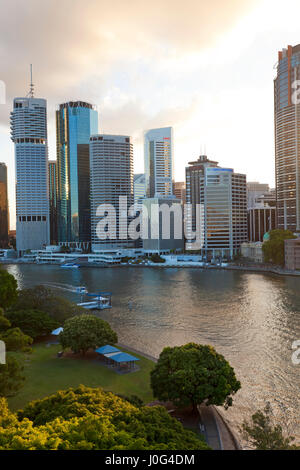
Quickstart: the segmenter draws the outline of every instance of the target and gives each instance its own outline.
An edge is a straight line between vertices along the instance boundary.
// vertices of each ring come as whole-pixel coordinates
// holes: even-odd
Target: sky
[[[0,80],[6,85],[6,104],[0,104],[0,160],[8,164],[11,229],[15,224],[15,211],[14,148],[10,140],[9,117],[14,97],[27,95],[30,81],[29,64],[33,63],[33,81],[35,85],[35,96],[48,99],[49,159],[56,159],[55,110],[60,103],[71,100],[82,100],[95,104],[99,113],[99,132],[129,135],[134,139],[134,173],[144,172],[143,145],[143,130],[170,125],[174,127],[174,153],[175,181],[184,181],[186,164],[204,153],[224,166],[247,175],[247,181],[259,181],[274,186],[274,153],[273,80],[275,76],[278,51],[287,46],[300,43],[300,0],[174,0],[27,0],[0,0]]]

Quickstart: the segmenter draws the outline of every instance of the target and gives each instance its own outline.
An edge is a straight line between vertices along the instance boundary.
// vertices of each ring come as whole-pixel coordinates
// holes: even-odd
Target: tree
[[[54,295],[53,291],[43,286],[36,286],[32,288],[19,290],[17,300],[11,308],[12,311],[23,310],[37,310],[45,313],[61,324],[68,318],[77,315],[85,313],[85,309],[82,308],[64,298]]]
[[[24,334],[28,335],[35,340],[37,338],[44,335],[51,333],[51,331],[60,326],[58,321],[50,317],[47,313],[37,310],[18,310],[16,311],[11,311],[7,312],[6,316],[10,322],[12,327],[19,327]],[[0,328],[1,326],[1,316],[0,318]]]
[[[3,309],[0,308],[0,333],[10,328],[11,326],[11,324],[4,314]]]
[[[284,248],[284,240],[289,239],[293,239],[297,237],[289,230],[275,229],[269,232],[269,239],[263,243],[262,249],[264,256],[264,261],[283,266],[285,261]]]
[[[0,269],[0,305],[3,309],[7,309],[9,306],[13,304],[17,297],[17,282],[13,275],[9,274],[6,270]]]
[[[0,340],[5,341],[6,351],[17,351],[30,352],[31,350],[29,346],[31,345],[33,341],[31,337],[25,334],[18,328],[11,328],[0,334]]]
[[[183,346],[175,347],[168,347],[163,350],[154,369],[151,373],[151,384],[154,396],[160,400],[166,401],[170,399],[175,405],[184,406],[192,405],[195,412],[198,404],[205,402],[208,405],[224,405],[225,408],[232,405],[232,395],[238,391],[241,386],[235,375],[234,370],[221,354],[217,353],[212,346],[190,343]]]
[[[268,403],[263,411],[260,410],[252,415],[250,423],[245,420],[242,426],[241,430],[244,438],[248,441],[258,450],[285,450],[294,449],[297,447],[290,443],[294,441],[294,437],[285,437],[281,425],[275,425],[272,421],[272,410],[270,404]]]
[[[174,450],[178,449],[193,450],[209,449],[206,443],[191,431],[184,429],[181,423],[171,417],[165,409],[159,406],[149,407],[143,406],[137,407],[109,392],[105,392],[100,388],[92,389],[81,385],[80,387],[59,392],[46,398],[31,403],[16,415],[10,412],[3,400],[0,404],[0,449],[50,449],[69,450],[73,449],[96,450]]]
[[[160,256],[159,254],[155,253],[150,257],[150,260],[154,263],[165,263],[165,259]]]
[[[6,358],[6,364],[0,364],[0,397],[7,397],[15,395],[23,385],[25,379],[21,373],[23,369],[16,360],[16,359],[7,355]],[[1,405],[0,407],[0,414],[1,412]]]
[[[88,349],[100,347],[108,343],[114,344],[118,341],[116,333],[111,328],[107,322],[93,315],[84,314],[86,315],[76,316],[65,321],[63,332],[60,333],[59,338],[61,344],[64,349],[70,347],[75,352],[81,352],[83,355]]]

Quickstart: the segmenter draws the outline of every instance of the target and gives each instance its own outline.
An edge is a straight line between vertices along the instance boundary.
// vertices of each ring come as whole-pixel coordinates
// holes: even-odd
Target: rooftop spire
[[[34,96],[34,86],[32,76],[32,64],[30,64],[30,86],[28,95],[26,95],[30,98],[33,98]]]

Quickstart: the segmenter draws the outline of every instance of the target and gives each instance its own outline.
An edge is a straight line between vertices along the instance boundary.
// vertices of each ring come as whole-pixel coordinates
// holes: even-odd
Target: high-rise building
[[[288,229],[294,232],[300,230],[300,122],[300,108],[298,104],[294,103],[294,95],[297,91],[294,87],[294,82],[298,89],[296,81],[300,79],[300,44],[294,47],[289,46],[278,53],[277,73],[274,84],[275,138],[275,158],[277,213],[277,227],[280,229]]]
[[[142,199],[145,198],[146,193],[145,192],[145,174],[143,173],[141,174],[134,174],[134,203],[136,204],[140,204]]]
[[[8,244],[9,220],[8,194],[7,189],[7,167],[5,163],[0,163],[0,248],[6,248]]]
[[[58,224],[58,241],[62,243],[73,243],[90,242],[90,174],[89,151],[89,140],[91,135],[98,133],[98,114],[91,104],[80,101],[68,102],[60,105],[56,113],[57,151],[57,202]]]
[[[122,248],[134,246],[134,242],[129,238],[127,232],[128,220],[127,216],[129,207],[133,204],[133,147],[130,136],[108,135],[93,135],[90,139],[90,176],[91,198],[91,230],[92,250],[107,248]],[[97,226],[101,219],[101,216],[97,215],[97,209],[103,204],[109,204],[115,209],[115,236],[111,236],[107,235],[107,238],[99,238],[97,231]],[[106,219],[111,227],[114,225],[113,216],[109,213]],[[119,196],[127,198],[124,207],[119,206]]]
[[[254,208],[256,205],[256,199],[261,196],[265,193],[269,192],[269,186],[270,185],[257,182],[247,182],[247,205],[248,209]]]
[[[32,86],[28,97],[14,99],[11,115],[11,138],[15,145],[16,179],[16,247],[19,255],[30,249],[40,249],[49,243],[49,203],[48,180],[48,159],[47,136],[47,117],[46,100],[33,98],[33,90]]]
[[[186,202],[192,210],[187,212],[187,221],[194,232],[198,231],[199,239],[199,246],[193,242],[192,238],[187,240],[190,248],[200,250],[203,256],[207,258],[231,258],[239,252],[241,243],[247,241],[247,210],[246,175],[234,173],[232,169],[219,167],[218,162],[209,160],[207,156],[201,155],[198,160],[190,163],[186,170]]]
[[[50,217],[50,244],[57,244],[57,166],[56,161],[49,161],[49,169],[48,173],[49,177],[49,195]]]
[[[172,127],[162,128],[149,130],[144,133],[144,149],[145,169],[146,195],[149,199],[156,196],[173,196],[173,131]]]
[[[182,204],[185,204],[186,196],[186,189],[185,182],[174,182],[173,185],[173,192],[176,198],[180,200],[181,200]]]

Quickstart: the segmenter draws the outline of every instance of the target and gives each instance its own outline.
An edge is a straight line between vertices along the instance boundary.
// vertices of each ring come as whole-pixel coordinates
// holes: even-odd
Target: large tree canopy
[[[269,232],[269,240],[265,241],[262,246],[264,257],[264,261],[283,266],[285,261],[284,248],[284,240],[296,238],[296,237],[290,230],[274,229]]]
[[[24,334],[28,335],[32,338],[35,339],[41,336],[49,334],[49,333],[60,325],[58,321],[53,319],[47,314],[43,312],[36,310],[18,310],[16,311],[10,311],[6,313],[6,316],[10,322],[13,327],[18,327],[22,330]]]
[[[0,306],[4,309],[8,308],[8,307],[14,303],[17,297],[17,282],[13,275],[10,274],[6,271],[0,268]]]
[[[94,349],[109,343],[115,344],[118,341],[116,333],[111,328],[107,322],[93,315],[86,314],[84,315],[76,316],[66,320],[63,331],[59,336],[60,343],[64,349],[70,347],[75,352],[80,352],[83,354],[90,348]]]
[[[171,417],[163,407],[135,407],[127,401],[101,389],[93,389],[81,386],[77,388],[59,392],[49,397],[31,403],[17,416],[9,412],[5,402],[0,403],[0,449],[72,449],[97,450],[101,449],[124,450],[142,449],[151,450],[183,449],[187,450],[208,449],[207,445],[191,431],[186,431],[179,422]]]
[[[207,405],[223,405],[227,407],[232,405],[232,395],[238,391],[241,386],[235,375],[234,370],[221,354],[217,353],[212,346],[190,343],[183,346],[175,347],[168,347],[163,350],[154,369],[151,373],[151,384],[154,396],[160,400],[166,401],[169,400],[179,405],[186,406],[192,404],[194,408],[205,401]]]
[[[64,320],[75,315],[86,313],[84,309],[69,301],[59,296],[55,296],[52,290],[42,286],[36,286],[32,288],[20,290],[18,293],[18,297],[11,310],[15,311],[20,310],[37,310],[46,313],[55,320],[62,324]]]

